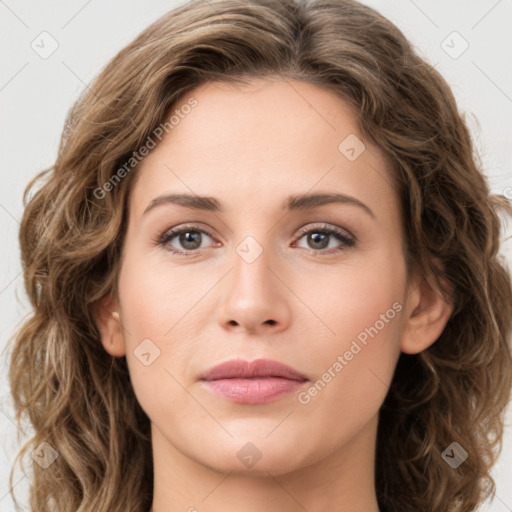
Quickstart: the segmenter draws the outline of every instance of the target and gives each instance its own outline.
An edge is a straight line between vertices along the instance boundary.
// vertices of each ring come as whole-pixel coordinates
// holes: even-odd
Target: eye
[[[207,238],[212,238],[210,234],[204,230],[193,225],[191,226],[184,226],[177,228],[173,228],[165,232],[157,239],[157,243],[163,246],[174,254],[181,255],[189,255],[192,253],[198,252],[199,249],[203,249],[202,244],[205,234]],[[175,244],[179,244],[182,248],[182,249],[174,247],[171,243],[175,238],[176,240]]]
[[[354,246],[356,242],[355,237],[348,232],[340,228],[325,224],[308,229],[302,228],[299,233],[299,241],[304,238],[311,247],[304,248],[315,254],[328,254],[340,252]],[[206,238],[214,239],[211,234],[195,225],[185,226],[173,228],[166,231],[155,240],[157,244],[164,247],[172,253],[176,255],[185,256],[193,256],[200,253],[200,250],[206,248],[202,245]],[[328,248],[332,240],[338,241],[338,246]]]
[[[310,245],[307,249],[314,253],[327,254],[339,252],[355,245],[356,241],[354,237],[346,231],[340,228],[334,227],[325,224],[320,226],[312,228],[306,231],[305,228],[301,229],[299,240],[306,237],[306,243]],[[341,243],[341,248],[339,243],[333,248],[331,244],[330,250],[324,250],[329,248],[330,242],[334,239]]]

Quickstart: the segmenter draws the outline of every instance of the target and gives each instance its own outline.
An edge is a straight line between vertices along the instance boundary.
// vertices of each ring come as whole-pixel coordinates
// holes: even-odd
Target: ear
[[[122,329],[120,314],[118,308],[117,300],[109,295],[99,301],[93,308],[93,314],[100,333],[102,345],[108,353],[115,357],[123,357],[126,353],[126,349]]]
[[[402,352],[409,354],[416,354],[424,350],[434,343],[442,333],[453,311],[453,303],[442,295],[441,291],[432,279],[428,280],[423,277],[412,282],[407,298],[402,335],[400,346]],[[451,287],[442,279],[443,284],[449,291],[453,296]]]

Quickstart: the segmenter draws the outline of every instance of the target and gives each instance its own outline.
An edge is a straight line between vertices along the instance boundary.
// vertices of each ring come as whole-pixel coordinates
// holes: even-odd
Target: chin
[[[203,451],[196,454],[195,458],[197,462],[216,471],[235,475],[258,476],[268,477],[268,473],[274,475],[285,474],[306,466],[314,462],[314,457],[306,451],[297,452],[298,445],[297,440],[287,435],[287,442],[280,436],[273,437],[276,433],[269,434],[270,430],[266,430],[265,436],[253,436],[247,435],[230,439],[225,443],[215,442],[215,446],[206,453]],[[202,448],[207,443],[201,443]],[[320,453],[316,449],[313,453]]]

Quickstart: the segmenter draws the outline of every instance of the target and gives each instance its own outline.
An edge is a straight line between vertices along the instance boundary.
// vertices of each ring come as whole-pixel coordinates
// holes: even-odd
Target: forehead
[[[279,146],[282,152],[289,149],[288,157],[299,156],[312,149],[316,149],[322,141],[324,151],[329,145],[336,156],[338,152],[338,144],[344,134],[358,134],[357,119],[347,103],[332,91],[302,81],[265,78],[255,79],[247,84],[234,84],[214,82],[204,84],[183,97],[172,110],[177,111],[192,97],[198,105],[179,120],[178,124],[171,129],[175,145],[179,144],[183,151],[193,152],[198,146],[207,147],[212,157],[220,150],[224,158],[230,151],[235,155],[242,153],[263,156],[273,152]],[[295,145],[299,142],[305,145],[300,148]],[[229,146],[236,141],[237,146]]]
[[[357,120],[349,105],[336,93],[308,83],[292,80],[257,79],[243,85],[214,82],[202,85],[183,97],[173,108],[173,125],[161,142],[143,161],[138,171],[139,176],[132,192],[133,206],[140,214],[154,197],[165,192],[177,192],[220,197],[246,208],[255,200],[262,207],[262,202],[274,198],[282,204],[282,198],[293,192],[302,192],[315,189],[327,189],[360,197],[378,194],[383,202],[396,200],[391,182],[387,160],[381,150],[363,139],[359,132]],[[193,99],[195,107],[184,108]]]

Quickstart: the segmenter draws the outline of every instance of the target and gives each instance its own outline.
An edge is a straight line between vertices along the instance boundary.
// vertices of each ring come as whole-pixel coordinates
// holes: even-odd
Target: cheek
[[[309,317],[309,324],[322,324],[315,339],[325,345],[325,350],[318,353],[320,358],[323,354],[341,353],[349,349],[352,341],[356,338],[361,346],[379,351],[389,341],[393,340],[400,327],[400,311],[403,307],[401,303],[404,286],[404,276],[398,270],[394,272],[382,265],[361,265],[341,267],[324,274],[318,273],[309,281],[302,276],[296,280],[295,289],[312,313]],[[374,338],[376,343],[370,343]]]
[[[171,329],[176,320],[172,310],[181,309],[175,293],[176,288],[162,278],[161,272],[145,259],[127,251],[119,276],[119,291],[123,328],[123,335],[126,351],[126,358],[135,392],[143,408],[154,394],[154,386],[156,382],[165,383],[165,348],[162,341],[167,338],[163,335]]]
[[[193,309],[202,296],[206,294],[213,276],[207,274],[202,277],[190,267],[173,266],[160,262],[155,263],[147,259],[143,263],[142,258],[132,257],[126,259],[121,270],[119,289],[126,326],[128,331],[136,336],[153,337],[160,339],[164,339],[171,336],[175,329],[179,329],[182,321],[187,319],[188,314],[193,315]]]
[[[211,321],[211,314],[204,313],[208,303],[204,298],[223,274],[205,268],[201,273],[191,266],[170,265],[168,261],[153,261],[149,258],[140,256],[135,251],[127,252],[119,277],[119,287],[127,360],[131,379],[138,401],[150,417],[162,415],[163,407],[183,411],[182,403],[190,400],[179,384],[187,385],[190,378],[190,361],[195,352],[207,322]]]
[[[311,338],[315,340],[310,348],[304,347],[304,352],[308,352],[309,366],[316,372],[316,380],[297,399],[313,420],[316,414],[321,414],[320,409],[328,408],[333,419],[346,423],[349,414],[354,428],[363,424],[376,413],[385,398],[400,352],[399,344],[402,327],[402,296],[406,270],[401,274],[397,265],[393,271],[376,265],[347,268],[323,281],[325,286],[322,294],[317,289],[308,295],[308,304],[327,327],[322,331],[328,334]],[[306,290],[301,290],[302,296],[305,297]]]

